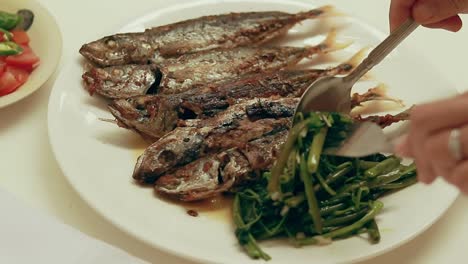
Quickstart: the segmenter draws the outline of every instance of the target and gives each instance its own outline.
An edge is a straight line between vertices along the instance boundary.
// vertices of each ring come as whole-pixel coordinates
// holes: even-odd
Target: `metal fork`
[[[420,25],[413,20],[409,19],[403,24],[373,50],[363,62],[351,73],[347,76],[343,77],[327,77],[319,79],[307,88],[300,101],[296,109],[296,114],[300,112],[304,113],[313,111],[336,112],[350,113],[351,109],[351,91],[353,86],[357,82],[369,71],[386,57],[405,39]],[[372,123],[366,122],[355,124],[351,131],[350,136],[344,140],[341,146],[332,150],[327,150],[328,154],[351,157],[361,157],[380,152],[388,152],[393,149],[393,145],[387,138],[380,127]]]

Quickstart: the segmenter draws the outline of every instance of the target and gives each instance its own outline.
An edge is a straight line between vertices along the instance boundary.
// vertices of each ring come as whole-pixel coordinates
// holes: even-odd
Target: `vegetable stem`
[[[312,144],[309,151],[307,162],[307,166],[308,172],[312,174],[313,173],[317,172],[317,170],[319,165],[320,159],[327,134],[328,130],[328,127],[322,127],[319,132],[314,135],[313,139]]]
[[[287,164],[289,157],[289,155],[293,148],[301,132],[309,125],[310,121],[311,120],[307,119],[302,121],[293,127],[289,133],[288,137],[281,149],[281,153],[271,171],[271,177],[268,184],[268,190],[271,196],[274,197],[278,194],[281,194],[280,185],[280,178]]]
[[[369,241],[373,244],[376,244],[380,242],[380,238],[381,238],[378,226],[375,220],[376,219],[374,219],[369,222],[368,222],[366,226],[367,228],[367,232],[369,237]]]
[[[373,219],[380,212],[383,207],[383,203],[379,201],[376,201],[371,204],[371,210],[363,217],[354,223],[350,225],[333,231],[329,233],[324,234],[323,237],[329,238],[333,238],[342,236],[354,231],[358,230],[363,227],[366,223]]]
[[[309,207],[308,211],[313,221],[315,229],[319,234],[322,232],[322,221],[318,204],[313,187],[312,182],[312,175],[308,171],[306,162],[304,157],[302,154],[301,158],[300,169],[300,175],[303,182],[306,196]]]
[[[400,166],[401,160],[398,158],[394,157],[390,157],[390,158],[384,160],[373,167],[365,171],[364,175],[369,178],[374,178],[379,175],[387,173]]]

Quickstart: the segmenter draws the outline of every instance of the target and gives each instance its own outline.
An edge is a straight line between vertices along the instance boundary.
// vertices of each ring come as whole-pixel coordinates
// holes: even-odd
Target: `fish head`
[[[178,169],[161,177],[156,181],[155,188],[157,192],[184,201],[194,201],[201,200],[212,197],[219,193],[227,191],[233,186],[237,179],[242,177],[250,172],[248,162],[240,152],[234,149],[232,149],[220,153],[207,156]]]
[[[113,99],[121,99],[154,93],[158,86],[161,75],[155,66],[151,65],[133,65],[122,65],[103,68],[94,68],[84,73],[82,77],[86,88],[92,96],[95,92],[105,97]]]
[[[146,35],[142,33],[129,33],[125,34],[119,34],[105,37],[95,41],[86,44],[81,47],[80,52],[86,59],[97,65],[102,67],[120,65],[131,63],[145,63],[154,52],[152,45],[149,42]]]
[[[139,158],[135,167],[133,175],[133,178],[139,182],[144,183],[152,183],[160,176],[168,172],[171,168],[184,165],[199,157],[202,148],[204,136],[201,134],[209,132],[204,130],[200,131],[192,127],[182,127],[184,128],[179,128],[167,134],[156,142],[149,146]]]
[[[107,107],[116,119],[119,126],[128,129],[133,130],[149,141],[153,142],[161,137],[168,132],[174,129],[177,123],[178,117],[178,113],[171,107],[166,104],[170,104],[161,96],[157,95],[153,96],[150,95],[146,96],[142,96],[125,99],[115,100]]]

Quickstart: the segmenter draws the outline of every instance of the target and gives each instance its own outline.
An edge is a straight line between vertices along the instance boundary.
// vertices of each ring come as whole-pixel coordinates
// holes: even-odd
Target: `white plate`
[[[189,217],[183,207],[156,198],[151,188],[142,188],[133,183],[131,176],[137,154],[134,149],[141,141],[135,135],[112,124],[99,121],[100,117],[111,117],[100,98],[91,98],[81,86],[82,62],[77,52],[74,60],[63,70],[53,89],[49,106],[49,134],[54,153],[66,177],[82,197],[103,216],[126,232],[154,246],[203,263],[259,263],[248,258],[238,246],[231,222],[215,219],[202,213],[198,218]],[[409,240],[424,231],[446,211],[457,196],[457,191],[440,181],[429,187],[416,185],[384,199],[385,209],[377,218],[382,231],[382,241],[375,246],[360,238],[347,239],[325,247],[306,247],[297,250],[286,243],[275,242],[263,244],[265,251],[271,255],[274,263],[326,263],[341,263],[357,261],[381,254]],[[411,49],[404,46],[398,50],[382,65],[374,71],[374,75],[389,86],[391,94],[403,99],[409,104],[418,103],[446,96],[449,91],[441,87],[452,87],[440,77],[436,69],[426,66],[423,71],[413,70],[425,64],[424,59],[414,54]],[[325,1],[304,2],[273,0],[238,0],[220,1],[211,0],[174,6],[168,9],[157,10],[125,26],[121,31],[139,30],[148,27],[209,14],[218,14],[232,11],[279,10],[294,12],[322,5]],[[351,18],[341,18],[342,22],[349,22],[348,26],[340,31],[340,40],[354,39],[355,45],[336,55],[341,58],[348,57],[363,46],[376,43],[385,36],[366,24]],[[290,31],[293,36],[319,29],[326,31],[325,25],[308,21]],[[300,45],[315,43],[320,38],[296,39],[292,44]],[[418,87],[418,80],[424,80],[424,94],[407,88]]]
[[[34,12],[35,17],[32,27],[27,31],[31,41],[30,45],[33,50],[41,59],[40,65],[36,68],[30,76],[28,81],[16,91],[5,96],[0,96],[0,108],[5,107],[18,101],[28,96],[40,88],[50,77],[54,72],[60,60],[62,49],[62,42],[60,30],[54,19],[44,7],[34,0],[1,0],[0,5],[0,10],[15,13],[20,9],[28,9]]]

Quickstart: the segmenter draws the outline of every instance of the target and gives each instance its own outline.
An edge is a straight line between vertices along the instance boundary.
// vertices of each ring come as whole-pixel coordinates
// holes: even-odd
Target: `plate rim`
[[[168,254],[190,261],[201,263],[218,263],[213,260],[188,253],[175,250],[167,246],[163,243],[159,243],[140,236],[120,222],[112,218],[97,206],[83,191],[74,184],[73,177],[69,177],[66,169],[58,157],[58,149],[56,139],[53,135],[54,133],[52,117],[57,106],[53,104],[53,98],[61,95],[55,90],[55,83],[50,94],[48,105],[47,124],[49,142],[55,159],[65,178],[72,188],[78,195],[92,210],[119,229],[122,232],[137,240]],[[206,4],[229,2],[237,2],[241,1],[248,2],[248,0],[197,0],[184,3],[174,4],[168,6],[161,9],[148,11],[144,14],[136,15],[125,23],[121,24],[112,30],[103,30],[101,35],[118,33],[123,29],[142,22],[152,17],[158,16],[162,13],[180,8],[184,8]],[[356,263],[374,258],[394,250],[406,244],[422,234],[441,219],[452,206],[460,195],[458,191],[453,191],[447,207],[443,209],[439,215],[428,222],[417,232],[413,233],[408,237],[393,244],[375,253],[364,255],[362,254],[344,263]],[[60,72],[56,82],[63,78],[62,73],[68,72],[77,56],[72,56]],[[380,34],[384,34],[380,29],[373,27],[367,23],[364,23]],[[289,1],[304,5],[304,1],[295,0]],[[284,1],[278,0],[267,0],[273,2],[284,3]],[[451,81],[444,76],[444,82],[451,83]],[[458,90],[453,87],[453,92],[459,94]],[[63,108],[59,104],[58,109]],[[436,67],[437,71],[440,68]]]

